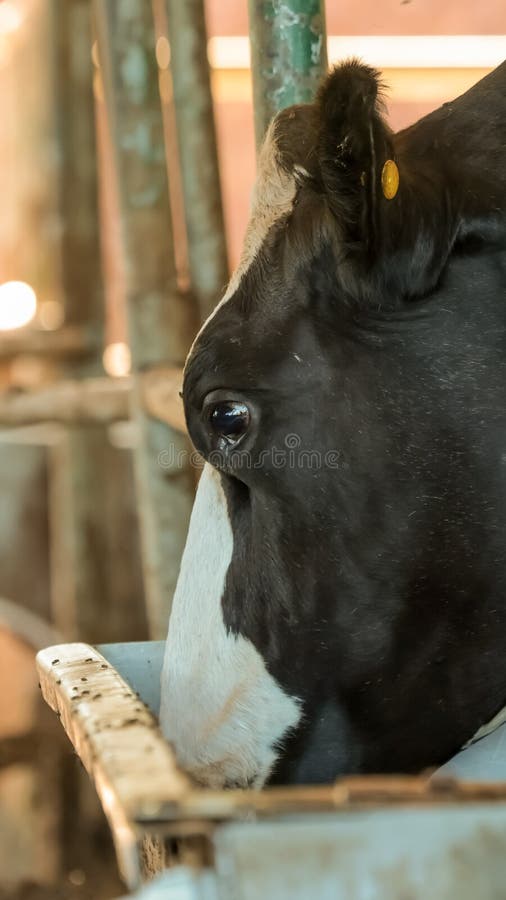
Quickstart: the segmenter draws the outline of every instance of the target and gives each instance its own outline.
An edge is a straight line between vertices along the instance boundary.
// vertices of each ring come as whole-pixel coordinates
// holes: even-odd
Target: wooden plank
[[[84,643],[55,645],[40,652],[36,658],[43,697],[59,717],[76,751],[92,779],[111,827],[122,875],[130,888],[137,888],[141,880],[140,851],[140,837],[136,825],[137,821],[150,816],[159,809],[161,803],[176,804],[189,789],[189,781],[177,768],[171,749],[160,733],[153,715],[141,702],[132,689],[95,649]]]
[[[24,330],[9,332],[3,332],[0,337],[0,360],[9,360],[20,355],[50,357],[57,360],[74,359],[83,359],[97,354],[97,344],[96,337],[88,330],[79,326],[68,325],[56,331]]]
[[[147,413],[154,418],[167,423],[172,429],[186,434],[186,423],[181,395],[183,376],[182,368],[166,366],[157,366],[152,368],[141,375],[141,390],[142,402]]]
[[[89,3],[78,0],[53,0],[53,38],[57,78],[55,85],[58,112],[59,200],[62,231],[61,254],[61,272],[65,326],[92,334],[95,352],[86,358],[68,360],[61,372],[73,379],[102,374],[102,353],[104,317],[100,254],[91,46],[91,11]],[[67,429],[60,443],[50,448],[50,500],[52,613],[56,626],[69,638],[79,636],[89,640],[94,634],[94,620],[107,623],[108,611],[105,576],[108,558],[104,535],[104,481],[108,475],[99,467],[108,446],[106,427],[78,423]]]
[[[187,237],[191,289],[198,301],[201,320],[206,319],[223,292],[228,280],[228,268],[216,136],[207,49],[207,35],[203,0],[155,0],[154,7],[160,26],[160,41],[168,34],[170,45],[170,70],[172,78],[173,95]],[[163,54],[158,63],[163,67]]]
[[[102,0],[95,0],[94,7],[96,17],[100,67],[108,129],[107,138],[111,146],[120,219],[121,245],[121,268],[124,278],[129,338],[134,370],[142,370],[151,365],[163,362],[183,363],[198,320],[190,299],[178,292],[175,269],[166,162],[155,50],[155,37],[151,4],[133,0],[126,4],[112,4]]]
[[[119,803],[123,814],[132,822],[152,815],[154,808],[159,808],[161,802],[176,803],[190,789],[191,783],[178,768],[169,744],[163,738],[153,715],[119,674],[94,647],[81,643],[53,645],[37,654],[37,664],[44,698],[54,711],[60,714],[61,722],[87,770],[92,775],[106,807],[113,812]]]
[[[129,419],[133,380],[129,378],[112,379],[104,377],[75,380],[62,380],[40,390],[24,391],[15,391],[0,393],[0,426],[17,427],[46,421],[64,424],[93,423],[107,423]],[[143,405],[147,414],[166,423],[178,431],[186,432],[183,406],[180,395],[182,371],[179,367],[158,366],[140,375]]]
[[[14,602],[0,596],[0,628],[10,631],[16,638],[33,649],[38,650],[62,637],[46,620],[29,609],[21,606],[19,602]]]
[[[46,388],[30,391],[15,391],[0,393],[0,425],[14,427],[46,421],[68,424],[75,424],[87,422],[107,423],[127,419],[129,415],[129,401],[131,390],[131,379],[112,379],[104,378],[95,378],[58,381]]]
[[[92,37],[90,4],[81,0],[55,0],[54,16],[56,40],[57,89],[59,122],[60,186],[60,211],[62,222],[61,272],[65,324],[73,326],[82,325],[95,334],[98,353],[91,362],[90,371],[96,373],[101,369],[101,346],[103,342],[104,312],[100,249],[94,107],[91,50]]]

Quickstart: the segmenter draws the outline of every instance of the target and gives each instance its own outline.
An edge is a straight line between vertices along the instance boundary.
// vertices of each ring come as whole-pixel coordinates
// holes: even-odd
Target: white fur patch
[[[274,135],[275,129],[275,119],[268,129],[258,157],[257,177],[253,191],[251,213],[244,240],[239,265],[232,275],[225,294],[201,327],[192,344],[186,362],[187,366],[198,338],[219,310],[236,292],[242,279],[256,258],[269,231],[276,221],[286,215],[292,210],[298,184],[296,176],[288,173],[279,166],[277,148]],[[298,175],[307,174],[302,167],[296,167]]]
[[[233,536],[219,473],[206,463],[198,488],[171,615],[162,676],[160,721],[163,733],[174,746],[179,763],[201,783],[214,789],[229,785],[262,787],[277,757],[276,744],[300,719],[300,704],[284,692],[267,670],[261,656],[249,640],[227,632],[223,618],[221,601],[227,572],[233,553]]]

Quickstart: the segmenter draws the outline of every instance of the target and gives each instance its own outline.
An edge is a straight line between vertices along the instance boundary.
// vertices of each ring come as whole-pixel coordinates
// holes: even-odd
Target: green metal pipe
[[[166,11],[171,52],[170,57],[180,165],[185,212],[191,285],[203,319],[208,316],[222,293],[228,279],[228,269],[215,128],[209,68],[207,57],[207,36],[203,0],[164,0]]]
[[[327,60],[324,0],[249,0],[250,32],[256,143],[258,147],[261,143],[269,122],[278,111],[292,104],[310,102],[327,68]]]

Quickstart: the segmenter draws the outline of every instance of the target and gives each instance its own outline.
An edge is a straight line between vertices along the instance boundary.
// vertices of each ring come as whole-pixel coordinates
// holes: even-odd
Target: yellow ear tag
[[[388,159],[385,163],[382,170],[381,179],[383,193],[386,199],[390,200],[394,198],[397,193],[399,186],[399,170],[394,160]]]

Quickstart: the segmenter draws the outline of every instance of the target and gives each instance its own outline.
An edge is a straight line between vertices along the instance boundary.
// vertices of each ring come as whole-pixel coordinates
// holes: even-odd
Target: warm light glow
[[[81,886],[85,884],[86,880],[86,875],[84,871],[80,869],[72,869],[68,874],[68,879],[71,884],[75,886]]]
[[[118,342],[107,345],[103,355],[103,362],[104,368],[107,374],[113,377],[123,377],[128,375],[131,370],[131,357],[130,350],[127,344],[122,342]]]
[[[103,80],[101,70],[96,69],[93,73],[93,89],[95,98],[98,103],[103,103],[105,98],[104,93]]]
[[[407,36],[398,35],[394,36],[377,36],[329,37],[328,46],[329,61],[334,64],[350,56],[357,56],[371,65],[383,68],[493,68],[502,62],[506,54],[506,35],[433,35]]]
[[[10,367],[10,381],[13,387],[19,388],[25,390],[31,390],[42,387],[54,381],[57,376],[57,366],[54,361],[47,358],[21,353],[12,360]]]
[[[170,45],[168,39],[164,36],[160,36],[156,43],[156,57],[158,66],[162,71],[168,68],[170,64],[171,54]]]
[[[96,68],[100,68],[100,63],[98,45],[97,41],[94,41],[91,48],[91,56],[93,64]]]
[[[464,93],[488,73],[489,68],[389,68],[381,67],[382,76],[387,87],[386,94],[388,103],[426,103],[435,106],[452,96],[458,96]],[[213,94],[218,103],[238,103],[251,104],[252,98],[251,73],[249,69],[235,70],[213,69],[211,74]]]
[[[330,63],[335,63],[352,56],[361,58],[368,64],[384,68],[492,68],[501,63],[506,55],[506,35],[362,35],[328,36],[328,54]],[[219,36],[210,38],[208,45],[208,56],[211,66],[216,69],[244,69],[250,67],[250,49],[248,36]]]
[[[56,330],[62,326],[64,321],[64,310],[62,304],[57,301],[49,300],[40,305],[38,313],[38,321],[43,329],[49,331]]]
[[[207,52],[208,60],[211,67],[215,69],[242,69],[250,67],[250,49],[249,38],[245,36],[215,36],[208,39]]]
[[[21,26],[23,19],[21,12],[18,7],[8,0],[4,0],[4,2],[0,3],[0,34],[4,35],[9,34],[17,30]]]
[[[138,423],[130,420],[128,421],[120,421],[111,423],[108,428],[108,433],[109,441],[113,447],[121,449],[134,449],[140,445],[140,431]]]
[[[13,330],[21,327],[27,324],[34,318],[37,307],[37,301],[35,292],[28,284],[18,281],[11,281],[0,284],[0,331]]]

